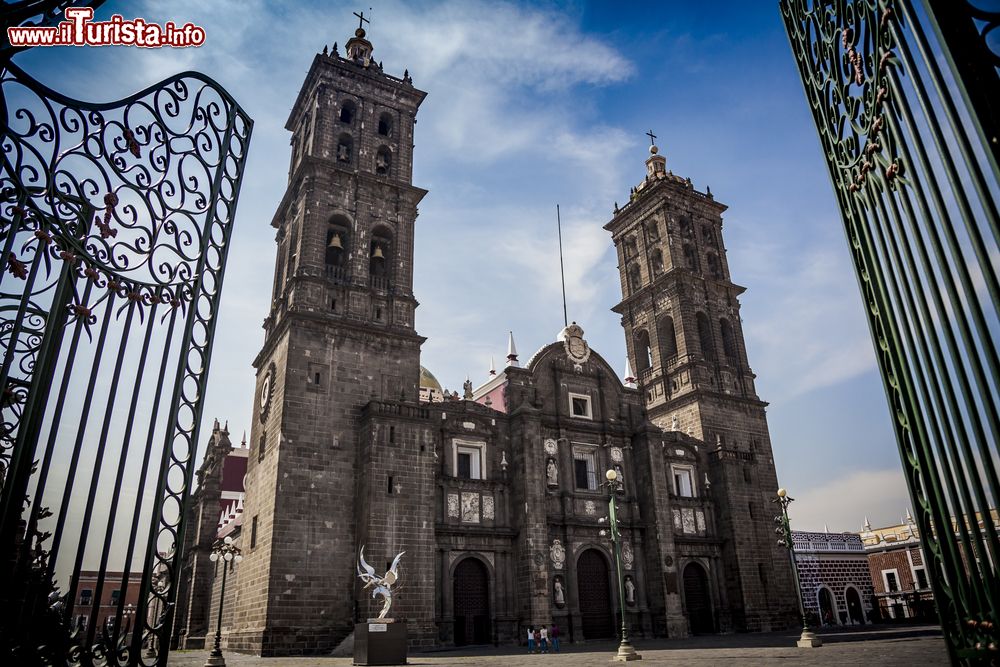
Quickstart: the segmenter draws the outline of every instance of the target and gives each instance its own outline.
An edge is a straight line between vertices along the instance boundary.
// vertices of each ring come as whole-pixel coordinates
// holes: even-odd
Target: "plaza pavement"
[[[765,665],[919,665],[923,667],[948,664],[946,649],[939,628],[935,626],[869,626],[865,628],[831,629],[818,632],[825,646],[815,649],[799,649],[795,647],[798,632],[707,636],[678,640],[653,640],[636,642],[636,647],[644,659],[637,665],[692,665],[696,666],[731,665],[746,667]],[[411,654],[408,664],[449,667],[470,666],[503,667],[574,667],[607,666],[616,646],[613,642],[564,645],[560,654],[527,654],[522,647],[472,647]],[[227,666],[235,667],[346,667],[352,664],[351,658],[309,657],[264,658],[225,652]],[[208,651],[174,651],[167,663],[172,667],[202,667],[208,656]]]

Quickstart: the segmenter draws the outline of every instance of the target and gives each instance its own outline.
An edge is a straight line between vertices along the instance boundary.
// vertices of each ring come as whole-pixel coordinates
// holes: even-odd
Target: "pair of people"
[[[528,650],[532,653],[548,653],[549,641],[551,638],[552,647],[555,652],[559,652],[559,629],[557,625],[553,624],[550,630],[544,626],[536,627],[530,626],[527,630]]]

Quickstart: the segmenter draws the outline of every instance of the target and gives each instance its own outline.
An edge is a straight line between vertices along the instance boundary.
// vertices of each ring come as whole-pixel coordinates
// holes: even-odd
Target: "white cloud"
[[[833,532],[849,531],[856,532],[861,530],[865,516],[869,518],[874,527],[895,524],[912,506],[903,475],[899,468],[877,470],[857,470],[821,485],[802,490],[788,489],[797,501],[789,509],[793,527],[798,530],[822,531],[826,526]]]

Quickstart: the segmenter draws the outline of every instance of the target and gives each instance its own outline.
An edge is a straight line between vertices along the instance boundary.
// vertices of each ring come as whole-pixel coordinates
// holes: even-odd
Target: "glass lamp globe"
[[[780,488],[777,492],[777,496],[781,498],[782,498],[786,497],[787,493],[786,489],[782,488]]]
[[[233,554],[229,552],[226,552],[223,557],[227,562],[232,560],[233,556]]]
[[[209,557],[211,562],[215,562],[219,559],[219,554],[215,552],[212,552]]]
[[[230,545],[234,542],[233,541],[231,536],[227,536],[224,538],[224,542],[226,545]]]
[[[606,479],[611,482],[614,482],[617,478],[617,472],[613,469],[609,469],[606,473]]]
[[[239,554],[238,553],[235,557],[235,561],[236,563],[240,563],[243,559],[243,556]]]

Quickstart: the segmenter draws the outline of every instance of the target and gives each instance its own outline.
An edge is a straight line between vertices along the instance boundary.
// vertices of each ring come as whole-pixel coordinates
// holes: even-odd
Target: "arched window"
[[[392,256],[392,233],[384,227],[377,227],[372,233],[372,238],[369,249],[369,281],[371,286],[383,289],[388,287],[391,278]]]
[[[350,249],[350,222],[342,216],[336,216],[331,219],[327,229],[325,252],[324,258],[327,277],[334,279],[341,279],[346,276],[347,262]]]
[[[652,367],[652,361],[649,337],[647,330],[640,330],[635,333],[634,350],[636,365],[636,372],[640,373]]]
[[[384,146],[381,146],[376,153],[375,162],[375,172],[379,175],[388,176],[390,173],[392,158],[392,154],[388,147]]]
[[[393,123],[392,116],[388,113],[382,113],[378,122],[378,134],[387,137],[392,137]]]
[[[628,280],[631,291],[635,292],[641,288],[641,272],[638,264],[634,263],[629,266],[628,273]]]
[[[350,100],[345,100],[342,105],[339,118],[342,123],[349,124],[353,123],[356,113],[356,106],[354,102]]]
[[[712,360],[716,360],[716,353],[710,323],[706,315],[702,312],[698,312],[696,316],[697,325],[702,354],[705,359]]]
[[[693,245],[688,243],[684,243],[683,250],[686,266],[693,271],[698,271],[698,261],[697,254]]]
[[[727,319],[723,318],[720,321],[720,329],[724,353],[728,362],[733,365],[737,365],[738,356],[736,344],[731,325]]]
[[[662,253],[659,249],[655,249],[651,254],[651,261],[652,271],[654,275],[660,275],[664,270],[664,266]]]
[[[637,246],[636,241],[634,237],[630,237],[625,239],[623,247],[624,249],[624,255],[626,259],[634,257],[637,253]]]
[[[646,230],[647,236],[649,240],[654,242],[660,240],[660,233],[658,223],[654,220],[652,220],[646,224]]]
[[[719,257],[713,252],[709,252],[707,255],[707,260],[710,274],[714,277],[719,278],[723,277]]]
[[[682,217],[679,221],[679,225],[681,234],[685,236],[690,236],[692,233],[692,227],[690,218],[686,217]]]
[[[345,164],[351,164],[353,157],[353,139],[350,135],[345,133],[339,136],[336,159],[338,163]]]
[[[676,357],[678,350],[674,323],[670,315],[662,317],[659,321],[657,331],[660,353],[660,361],[661,367],[666,367],[672,359]]]

